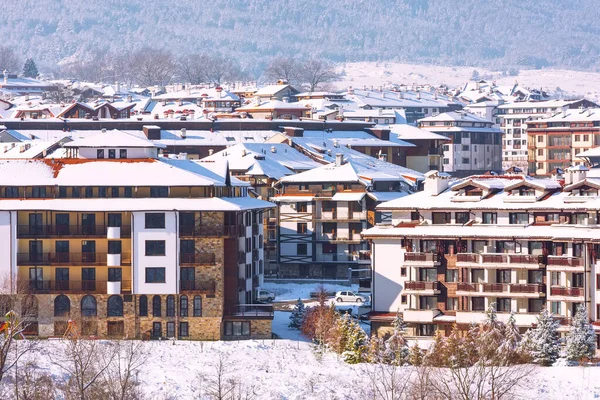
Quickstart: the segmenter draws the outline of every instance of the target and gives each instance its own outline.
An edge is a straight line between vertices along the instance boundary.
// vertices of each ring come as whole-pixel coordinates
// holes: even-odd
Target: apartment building
[[[420,119],[418,123],[419,128],[445,136],[450,139],[450,143],[443,145],[442,172],[451,172],[454,176],[463,176],[491,171],[501,171],[502,165],[501,161],[502,147],[502,130],[492,127],[495,123],[467,112],[448,112],[434,116]]]
[[[301,278],[348,279],[352,273],[354,277],[361,275],[352,272],[361,269],[368,269],[370,265],[370,256],[368,243],[360,235],[362,231],[380,221],[382,216],[375,212],[375,205],[382,201],[405,196],[421,174],[413,172],[409,175],[409,170],[365,156],[372,162],[344,158],[344,153],[336,153],[336,162],[301,173],[282,178],[275,185],[278,194],[270,199],[278,204],[277,215],[278,238],[279,278]]]
[[[600,108],[590,109],[568,109],[546,118],[531,121],[527,121],[528,151],[529,174],[544,175],[548,176],[558,168],[563,170],[572,165],[584,164],[584,159],[577,157],[578,154],[591,149],[600,145]]]
[[[14,308],[29,321],[28,334],[44,337],[63,336],[69,321],[75,321],[78,330],[83,336],[142,338],[174,337],[196,339],[271,338],[272,307],[255,304],[256,290],[263,281],[262,215],[272,204],[248,197],[248,184],[230,176],[226,163],[209,163],[158,157],[158,146],[148,140],[115,130],[72,141],[64,145],[65,158],[25,159],[0,160],[0,275],[7,291],[15,295]]]
[[[549,179],[533,179],[522,175],[476,176],[453,180],[446,174],[434,171],[426,174],[425,190],[378,206],[378,211],[391,213],[391,224],[374,227],[363,232],[363,237],[372,241],[373,287],[371,322],[373,331],[383,335],[398,309],[409,326],[410,335],[426,337],[437,333],[448,334],[454,323],[464,329],[483,320],[488,306],[495,304],[499,320],[506,321],[513,312],[517,326],[524,330],[536,322],[536,316],[543,307],[548,307],[561,323],[561,331],[565,331],[579,304],[586,304],[592,321],[600,320],[600,265],[598,258],[600,248],[599,199],[600,179],[587,177],[587,168],[579,166],[567,170],[564,183]]]

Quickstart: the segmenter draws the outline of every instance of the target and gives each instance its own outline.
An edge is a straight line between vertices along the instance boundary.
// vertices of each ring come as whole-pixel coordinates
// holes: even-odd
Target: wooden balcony
[[[513,293],[545,293],[547,287],[543,284],[511,284],[510,287],[510,292]]]
[[[98,266],[107,266],[107,253],[90,252],[82,253],[58,253],[51,252],[47,253],[17,253],[17,265],[22,266],[43,266],[47,265],[68,266],[85,266],[89,265]],[[129,254],[121,254],[121,260],[120,265],[131,265],[131,258]]]
[[[466,292],[475,292],[479,291],[479,285],[478,283],[458,282],[457,285],[457,292],[461,291]]]
[[[548,271],[561,271],[580,272],[584,272],[584,259],[581,257],[555,256],[547,256],[547,267]]]
[[[216,265],[216,257],[215,253],[180,253],[180,265]]]
[[[551,287],[550,290],[550,295],[552,296],[571,297],[583,297],[584,295],[584,290],[583,288],[573,287]]]
[[[50,280],[29,280],[27,287],[23,290],[28,293],[41,294],[73,293],[107,294],[107,287],[108,281],[93,280],[81,281],[76,281],[70,280],[66,281]],[[121,293],[131,293],[131,281],[121,281]]]
[[[110,226],[106,225],[17,225],[17,238],[32,238],[55,237],[106,237]],[[131,225],[120,225],[120,237],[125,238],[131,237]]]
[[[439,257],[437,253],[413,252],[405,252],[404,255],[404,264],[433,266],[434,265],[439,264]]]
[[[180,280],[179,284],[180,292],[191,292],[195,293],[202,294],[214,295],[216,291],[216,280],[204,280],[199,282],[188,280]]]
[[[428,295],[432,295],[439,294],[441,289],[441,285],[436,281],[407,281],[405,283],[404,290],[407,294],[414,293],[412,294]]]
[[[202,225],[198,226],[179,226],[179,235],[182,237],[226,237],[237,236],[238,233],[237,226],[233,225],[211,226],[205,226]]]

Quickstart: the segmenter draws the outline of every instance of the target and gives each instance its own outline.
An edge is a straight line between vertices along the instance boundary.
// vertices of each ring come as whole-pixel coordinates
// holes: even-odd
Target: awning
[[[278,196],[270,198],[270,201],[275,202],[308,202],[313,200],[315,196],[313,195],[308,195],[306,196]]]
[[[361,201],[364,197],[367,194],[364,192],[340,192],[342,193],[337,193],[332,197],[332,201]]]

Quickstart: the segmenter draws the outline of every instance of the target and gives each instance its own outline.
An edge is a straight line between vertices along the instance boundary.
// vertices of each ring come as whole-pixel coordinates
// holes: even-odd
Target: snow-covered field
[[[565,96],[585,96],[591,99],[600,98],[600,73],[557,69],[521,70],[514,76],[505,76],[503,71],[495,71],[484,68],[470,66],[458,67],[396,63],[390,62],[360,62],[356,63],[346,63],[340,66],[339,70],[345,74],[340,81],[334,84],[340,89],[344,89],[349,86],[360,87],[364,85],[377,87],[387,83],[410,84],[446,84],[452,86],[463,85],[471,76],[475,69],[482,78],[496,81],[498,85],[512,85],[516,81],[527,87],[543,88],[552,92],[558,87],[565,92]]]
[[[256,393],[253,399],[364,399],[366,395],[360,391],[369,384],[363,370],[369,365],[347,365],[334,354],[326,354],[320,357],[315,354],[310,343],[288,340],[266,340],[260,341],[216,342],[164,341],[147,342],[150,358],[140,374],[144,390],[152,400],[205,398],[209,382],[215,375],[215,363],[221,356],[225,363],[225,377],[239,379],[242,389]],[[600,397],[600,367],[540,367],[523,382],[518,399],[592,399]],[[61,341],[42,341],[42,348],[35,354],[30,355],[42,369],[51,373],[57,382],[64,378],[59,368],[51,363],[48,354],[60,350]]]

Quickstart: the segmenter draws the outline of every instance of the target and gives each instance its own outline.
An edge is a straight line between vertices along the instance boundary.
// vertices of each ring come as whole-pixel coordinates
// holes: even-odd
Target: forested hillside
[[[90,53],[117,52],[144,47],[165,48],[174,52],[216,52],[226,56],[237,56],[244,69],[258,71],[266,58],[277,55],[322,55],[334,61],[382,60],[459,65],[477,65],[498,67],[521,66],[537,67],[556,66],[583,69],[600,69],[598,55],[600,51],[600,10],[597,0],[397,0],[213,0],[209,1],[117,0],[90,1],[72,0],[3,0],[1,4],[0,45],[14,47],[23,59],[30,56],[47,68],[64,59],[80,59],[88,57]]]

